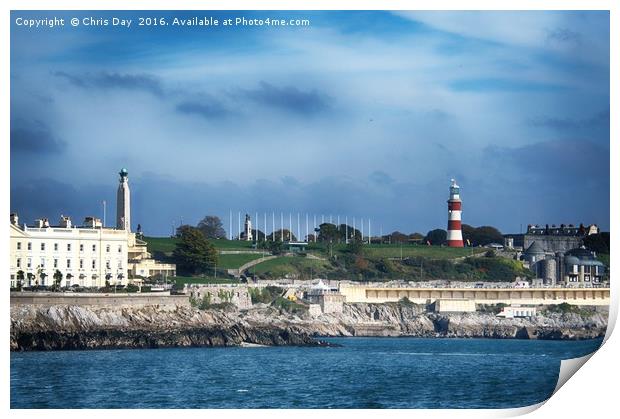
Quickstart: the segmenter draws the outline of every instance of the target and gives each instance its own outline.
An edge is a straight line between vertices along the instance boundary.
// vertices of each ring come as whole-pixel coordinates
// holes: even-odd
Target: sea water
[[[543,401],[550,397],[556,385],[561,360],[584,356],[596,350],[603,340],[566,341],[466,339],[377,338],[332,338],[326,340],[341,345],[337,347],[271,347],[189,348],[38,352],[11,353],[11,408],[504,408],[525,406]]]

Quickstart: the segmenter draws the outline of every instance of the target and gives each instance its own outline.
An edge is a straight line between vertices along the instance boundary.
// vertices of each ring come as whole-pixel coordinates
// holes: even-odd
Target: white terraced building
[[[54,281],[54,273],[58,270],[62,275],[61,287],[75,284],[88,287],[103,287],[107,279],[113,285],[126,285],[128,281],[128,240],[131,233],[126,230],[103,228],[99,219],[92,217],[87,217],[82,227],[73,226],[69,217],[62,217],[59,226],[51,226],[47,219],[37,220],[34,226],[19,225],[17,214],[11,214],[10,235],[10,275],[11,287],[16,287],[18,280],[22,278],[22,286],[52,285]]]

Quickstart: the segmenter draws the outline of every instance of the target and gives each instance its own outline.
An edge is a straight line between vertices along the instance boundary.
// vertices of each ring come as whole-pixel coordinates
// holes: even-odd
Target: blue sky
[[[272,12],[191,12],[12,12],[11,43],[11,208],[26,222],[45,217],[101,215],[101,200],[109,202],[107,218],[112,221],[118,169],[128,168],[132,193],[132,224],[153,235],[169,235],[172,223],[195,223],[207,214],[219,215],[228,229],[228,211],[325,214],[371,218],[374,230],[413,232],[447,227],[447,190],[452,177],[462,186],[463,223],[495,226],[508,234],[528,224],[593,223],[609,229],[609,14],[605,12]],[[195,16],[308,18],[310,27],[136,27],[140,15],[166,18]],[[95,27],[26,29],[15,25],[16,17],[84,16],[133,18],[132,28]]]

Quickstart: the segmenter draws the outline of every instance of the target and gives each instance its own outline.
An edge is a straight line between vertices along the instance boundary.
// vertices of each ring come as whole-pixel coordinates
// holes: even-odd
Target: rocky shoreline
[[[183,306],[172,307],[148,306],[137,308],[63,305],[41,306],[24,304],[11,306],[10,351],[136,348],[239,346],[271,346],[290,345],[319,346],[328,345],[320,337],[361,336],[392,336],[523,339],[546,339],[571,340],[604,337],[607,325],[607,311],[599,309],[577,313],[544,312],[530,319],[499,319],[492,313],[428,313],[421,306],[392,303],[382,304],[344,304],[342,313],[323,314],[315,319],[307,314],[295,315],[262,304],[248,310],[222,309],[201,310]]]

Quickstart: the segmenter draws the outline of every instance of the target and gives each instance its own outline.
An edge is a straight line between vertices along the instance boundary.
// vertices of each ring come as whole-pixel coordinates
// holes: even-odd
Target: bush
[[[252,304],[261,303],[269,304],[273,302],[276,298],[282,295],[284,291],[282,288],[275,286],[269,286],[262,288],[256,288],[250,287],[249,291],[252,303]]]
[[[294,314],[302,314],[308,311],[306,306],[295,302],[285,298],[278,296],[271,305],[283,311]]]

